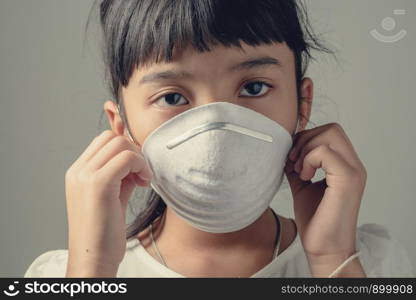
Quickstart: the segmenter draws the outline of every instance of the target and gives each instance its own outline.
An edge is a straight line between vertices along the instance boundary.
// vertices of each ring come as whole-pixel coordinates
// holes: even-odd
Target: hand
[[[295,135],[293,146],[286,161],[285,172],[289,182],[293,196],[295,219],[306,256],[311,265],[331,265],[334,269],[357,250],[355,245],[357,220],[362,196],[365,188],[367,175],[364,167],[342,127],[335,122],[300,132]],[[311,181],[319,167],[326,172],[326,178],[315,182]]]
[[[125,224],[125,215],[128,201],[136,185],[143,186],[148,186],[152,173],[150,169],[145,162],[139,147],[129,141],[125,136],[119,135],[110,130],[106,130],[95,138],[80,156],[70,167],[67,171],[65,177],[66,200],[69,231],[68,249],[69,253],[67,276],[88,275],[96,276],[105,275],[116,275],[117,269],[125,254],[126,241]]]

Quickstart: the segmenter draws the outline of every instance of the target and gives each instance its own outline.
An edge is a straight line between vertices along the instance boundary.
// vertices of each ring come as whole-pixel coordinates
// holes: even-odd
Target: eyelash
[[[248,98],[258,98],[263,96],[266,95],[269,89],[273,88],[273,86],[266,82],[262,81],[258,80],[260,81],[255,81],[249,82],[242,87],[244,87],[250,84],[252,84],[259,83],[268,88],[268,90],[264,93],[260,95],[256,96],[243,96],[241,97]],[[164,98],[168,95],[179,95],[182,97],[183,97],[181,94],[177,93],[166,93],[154,101],[155,103]],[[169,105],[163,105],[161,106],[174,107],[179,105],[171,105],[167,104]],[[263,89],[262,87],[261,91]]]

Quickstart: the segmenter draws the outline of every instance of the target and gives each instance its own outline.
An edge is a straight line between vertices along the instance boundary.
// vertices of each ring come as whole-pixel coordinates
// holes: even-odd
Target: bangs
[[[99,5],[100,19],[104,42],[102,47],[103,55],[107,69],[107,75],[111,76],[114,95],[118,95],[120,82],[125,87],[135,68],[153,63],[171,62],[174,50],[180,52],[185,48],[191,46],[197,51],[201,52],[210,51],[213,46],[220,45],[227,47],[235,46],[241,48],[241,42],[254,46],[276,42],[280,43],[285,42],[294,53],[296,62],[296,72],[298,81],[304,72],[302,58],[307,59],[311,57],[309,48],[326,50],[313,35],[307,20],[306,9],[295,0],[152,0],[102,0]]]

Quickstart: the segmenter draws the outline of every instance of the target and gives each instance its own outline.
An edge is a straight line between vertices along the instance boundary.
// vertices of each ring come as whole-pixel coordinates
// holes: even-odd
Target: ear
[[[124,125],[118,110],[117,106],[113,101],[109,100],[104,103],[104,110],[107,116],[109,123],[111,127],[112,131],[118,135],[124,135]]]
[[[312,108],[313,94],[313,81],[309,78],[303,78],[301,84],[301,96],[299,108],[299,113],[298,118],[299,122],[296,131],[296,133],[304,130],[310,118]]]

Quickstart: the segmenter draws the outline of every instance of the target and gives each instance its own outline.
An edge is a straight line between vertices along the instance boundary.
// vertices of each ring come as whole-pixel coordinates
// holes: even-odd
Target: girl
[[[102,27],[104,56],[115,102],[107,101],[103,106],[112,128],[98,135],[66,172],[65,179],[69,234],[68,250],[49,251],[35,258],[24,277],[323,277],[386,277],[414,275],[405,249],[390,237],[386,228],[377,224],[365,224],[357,227],[357,219],[366,181],[366,171],[347,135],[339,124],[333,123],[306,129],[311,112],[313,96],[313,81],[304,75],[313,49],[330,52],[313,35],[303,6],[294,0],[225,1],[213,0],[142,0],[120,1],[103,0],[99,4],[100,23]],[[268,206],[280,186],[283,176],[287,176],[293,196],[294,219],[277,214]],[[130,196],[137,185],[151,190],[145,208],[125,232],[125,212]],[[315,182],[311,180],[319,167],[325,171],[325,179]]]

